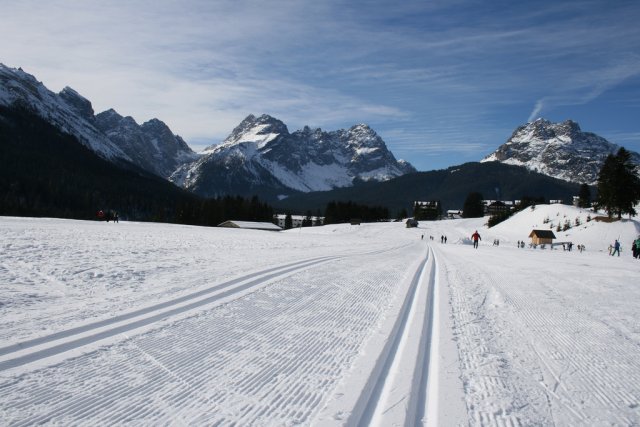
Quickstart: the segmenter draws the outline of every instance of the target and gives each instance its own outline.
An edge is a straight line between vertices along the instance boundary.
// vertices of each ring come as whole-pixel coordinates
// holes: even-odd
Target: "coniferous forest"
[[[0,205],[0,216],[26,216],[55,217],[79,219],[96,219],[98,211],[117,212],[120,219],[143,221],[170,222],[197,225],[216,225],[228,219],[262,221],[272,221],[273,209],[256,198],[227,197],[206,199],[194,195],[157,176],[126,162],[117,165],[99,157],[72,136],[61,132],[36,115],[23,109],[0,107]]]

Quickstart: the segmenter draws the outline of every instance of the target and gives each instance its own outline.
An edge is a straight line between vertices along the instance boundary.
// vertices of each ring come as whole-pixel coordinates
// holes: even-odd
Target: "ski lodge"
[[[553,239],[557,238],[551,230],[539,230],[533,229],[529,236],[531,239],[531,243],[535,245],[548,244],[553,244]]]

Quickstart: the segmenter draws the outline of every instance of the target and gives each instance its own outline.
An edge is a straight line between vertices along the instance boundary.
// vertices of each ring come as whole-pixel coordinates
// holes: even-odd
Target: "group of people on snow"
[[[107,211],[99,210],[96,215],[98,220],[101,221],[105,221],[107,222],[112,221],[116,223],[119,222],[119,216],[117,212],[113,211]]]

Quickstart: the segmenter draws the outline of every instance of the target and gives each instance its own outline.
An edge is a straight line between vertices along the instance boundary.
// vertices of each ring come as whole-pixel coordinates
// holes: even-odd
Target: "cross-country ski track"
[[[422,245],[412,244],[390,249],[308,259],[246,275],[199,292],[96,322],[1,348],[0,371],[8,373],[19,367],[22,374],[0,386],[0,394],[9,424],[18,426],[45,423],[83,424],[95,422],[113,424],[141,421],[148,423],[265,425],[287,419],[305,423],[321,409],[319,405],[357,358],[373,327],[387,314],[398,318],[382,342],[369,342],[367,349],[381,352],[354,405],[354,414],[347,424],[364,426],[377,419],[403,419],[410,425],[422,418],[426,407],[426,385],[431,318],[431,297],[434,285],[433,260]],[[380,414],[380,408],[397,404],[388,388],[408,384],[402,414]],[[402,267],[408,253],[422,252],[409,271]],[[370,267],[384,257],[384,268],[372,274]],[[187,418],[197,407],[202,407],[200,419]],[[280,295],[275,305],[272,298],[262,299],[263,293]],[[299,327],[293,334],[287,322],[293,320]],[[408,361],[412,364],[410,369],[397,369]],[[335,270],[334,263],[351,264]],[[421,379],[412,386],[412,378],[417,374]],[[402,293],[395,295],[400,284]]]
[[[425,222],[413,230],[400,223],[323,226],[280,233],[126,222],[111,226],[90,221],[0,218],[0,426],[52,425],[363,426],[455,426],[512,427],[534,425],[640,425],[640,288],[637,284],[638,261],[624,251],[621,257],[610,256],[597,244],[640,232],[636,220],[611,225],[588,223],[576,234],[562,237],[587,244],[586,252],[521,248],[514,243],[545,218],[563,218],[589,214],[570,207],[549,204],[516,215],[506,223],[487,230],[482,219]],[[478,249],[473,248],[468,237],[477,228],[483,238]]]

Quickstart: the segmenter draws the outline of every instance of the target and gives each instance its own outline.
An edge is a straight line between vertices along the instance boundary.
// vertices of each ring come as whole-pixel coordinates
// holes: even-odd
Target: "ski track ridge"
[[[21,413],[10,421],[10,425],[29,425],[47,423],[61,423],[72,425],[97,422],[113,425],[139,422],[222,425],[262,425],[285,419],[307,424],[324,397],[357,355],[362,341],[379,318],[383,304],[397,283],[389,273],[368,275],[353,273],[348,276],[323,266],[339,257],[325,257],[308,264],[298,263],[288,272],[275,273],[281,278],[295,274],[305,276],[309,282],[299,296],[279,303],[284,308],[274,318],[269,307],[246,310],[239,326],[232,315],[208,319],[210,311],[202,311],[175,324],[166,324],[147,333],[130,338],[120,331],[115,332],[123,335],[124,341],[117,345],[115,356],[111,347],[68,359],[47,369],[76,372],[72,382],[63,382],[53,386],[44,380],[48,370],[39,370],[10,379],[0,386],[0,399]],[[356,257],[377,256],[395,251],[396,266],[401,263],[404,245],[390,249],[351,254],[352,264],[364,272],[368,263]],[[247,345],[284,354],[286,359],[274,364],[269,355],[242,351]],[[121,381],[101,381],[101,377],[113,375],[109,363],[117,363],[118,356],[129,362],[119,367]],[[292,319],[302,326],[302,331],[279,333],[279,326]],[[322,309],[317,313],[316,302],[325,298],[327,286],[345,297],[337,300],[328,296]],[[166,334],[179,325],[179,345]],[[235,301],[243,305],[245,300],[260,299],[261,291]],[[186,419],[203,406],[208,410],[194,419]],[[262,277],[255,280],[255,287],[271,278]],[[238,395],[244,396],[242,409],[237,407]],[[325,271],[323,276],[306,267]],[[105,352],[112,354],[105,360],[100,355]],[[336,333],[337,322],[344,327]],[[144,372],[144,381],[140,381],[140,372]],[[162,311],[162,318],[172,315]],[[232,309],[223,307],[215,312]]]
[[[0,361],[0,372],[58,354],[116,335],[124,333],[137,328],[151,324],[159,320],[191,310],[260,285],[277,277],[288,275],[305,268],[335,259],[338,257],[321,257],[265,270],[235,279],[216,286],[146,308],[112,318],[16,344],[2,349],[5,355],[13,353],[36,346],[49,344],[84,333],[89,333],[105,326],[109,326],[150,314],[150,316],[131,321],[84,337],[68,340],[50,347],[35,351],[10,359]],[[161,309],[175,306],[188,301],[194,301],[182,306],[165,311]],[[203,299],[196,298],[209,294],[214,294]],[[257,276],[258,278],[242,283]]]
[[[428,246],[427,251],[415,272],[399,314],[373,371],[346,424],[350,426],[367,426],[377,423],[385,423],[385,413],[400,403],[404,412],[401,416],[405,425],[410,426],[418,425],[423,423],[428,405],[427,386],[434,307],[435,267],[435,258],[432,247]],[[407,382],[411,385],[406,395],[398,397],[393,372],[406,362],[410,362],[413,366],[404,375],[405,383],[407,374],[411,377]],[[410,332],[415,328],[417,323],[420,331],[417,355],[413,353],[414,359],[402,355],[411,344]],[[421,319],[419,315],[411,316],[421,305],[427,307]],[[426,300],[419,298],[419,294],[426,296]]]

